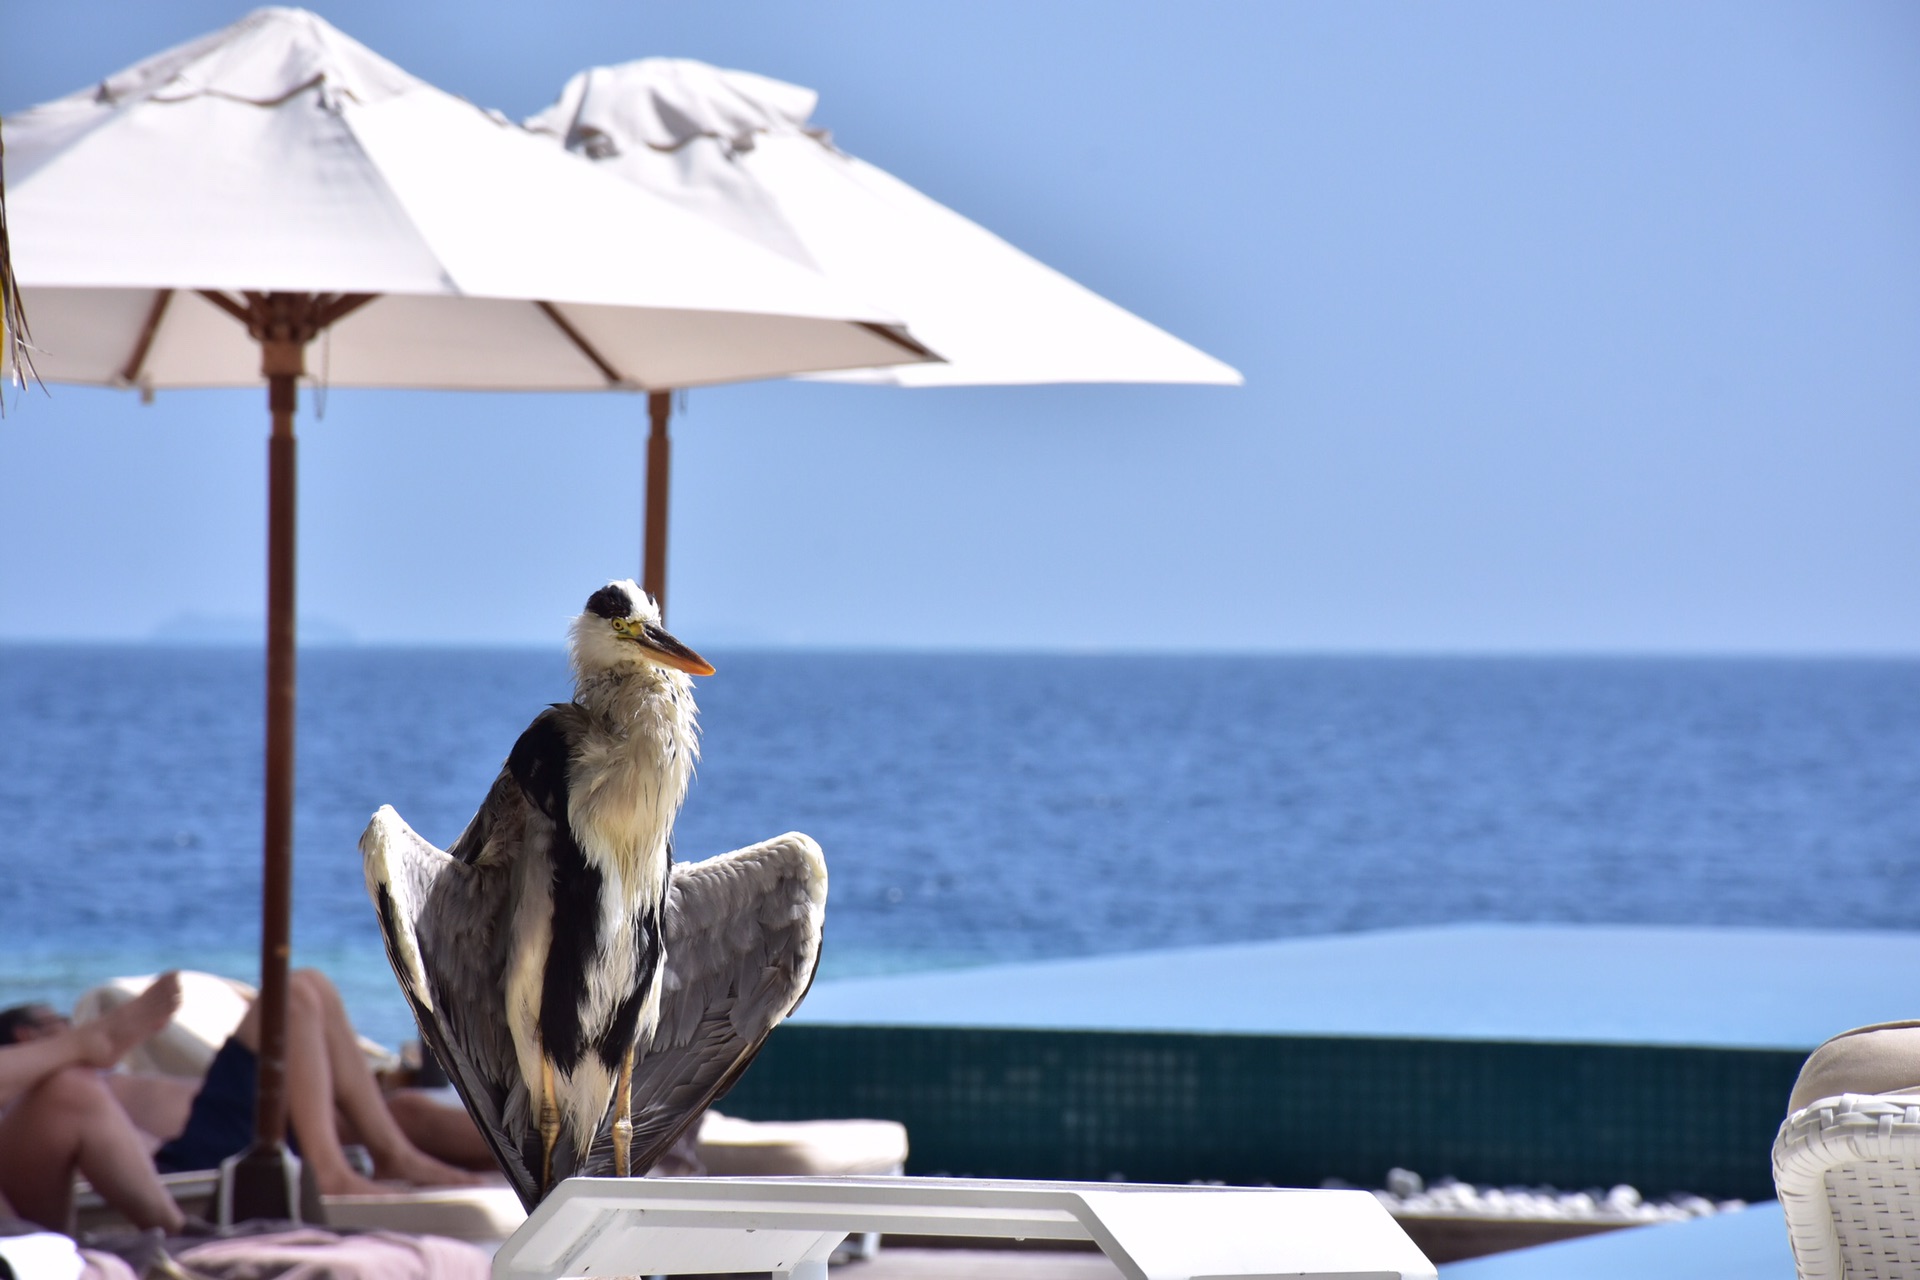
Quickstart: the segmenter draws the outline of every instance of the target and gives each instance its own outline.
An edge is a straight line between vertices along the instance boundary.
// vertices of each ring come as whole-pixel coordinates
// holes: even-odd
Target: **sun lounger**
[[[1800,1071],[1773,1149],[1773,1172],[1801,1280],[1920,1275],[1920,1023],[1902,1022],[1859,1027],[1831,1038],[1812,1053]]]
[[[493,1280],[550,1280],[575,1276],[765,1272],[794,1280],[824,1280],[830,1252],[850,1233],[870,1231],[932,1236],[1093,1241],[1131,1280],[1269,1276],[1399,1278],[1434,1277],[1434,1268],[1373,1196],[1366,1192],[920,1178],[574,1179],[562,1183],[495,1255]]]
[[[1800,1280],[1920,1275],[1920,1096],[1844,1094],[1817,1100],[1789,1115],[1776,1139],[1773,1155],[1775,1181],[1785,1214]]]
[[[217,1193],[218,1170],[204,1170],[161,1174],[160,1183],[186,1214],[211,1220],[216,1210],[214,1199]],[[104,1198],[84,1177],[76,1176],[74,1184],[74,1229],[82,1234],[97,1230],[125,1228],[129,1225],[122,1215],[107,1204]]]
[[[378,1230],[430,1235],[477,1243],[495,1244],[509,1237],[528,1217],[516,1194],[503,1183],[493,1187],[399,1190],[382,1194],[325,1196],[323,1202],[327,1223],[333,1227],[358,1230]]]
[[[780,1122],[750,1121],[710,1111],[703,1115],[695,1149],[700,1163],[712,1176],[814,1176],[847,1177],[900,1174],[908,1154],[907,1128],[896,1121],[863,1119]]]
[[[503,1184],[482,1187],[402,1189],[367,1195],[333,1195],[321,1197],[325,1225],[350,1230],[400,1232],[435,1236],[493,1245],[509,1237],[527,1217],[514,1191]],[[212,1221],[217,1214],[218,1171],[205,1170],[160,1175],[161,1183],[186,1212]],[[83,1179],[76,1181],[76,1229],[83,1231],[126,1227],[125,1218],[107,1206],[100,1194]]]

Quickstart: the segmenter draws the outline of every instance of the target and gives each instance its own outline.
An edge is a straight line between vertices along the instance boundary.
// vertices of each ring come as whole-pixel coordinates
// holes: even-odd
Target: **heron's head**
[[[618,674],[644,664],[702,676],[714,674],[714,667],[666,631],[660,624],[660,612],[654,601],[631,580],[615,580],[593,593],[571,627],[571,656],[577,676],[583,679],[593,676]]]

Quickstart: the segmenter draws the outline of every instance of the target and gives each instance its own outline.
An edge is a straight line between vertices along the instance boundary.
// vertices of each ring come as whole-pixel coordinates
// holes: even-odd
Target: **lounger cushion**
[[[247,984],[204,972],[184,970],[180,973],[183,999],[172,1021],[156,1036],[133,1050],[122,1064],[131,1071],[197,1079],[205,1073],[217,1051],[243,1019],[255,993]],[[91,1021],[135,997],[153,981],[154,975],[113,978],[81,995],[74,1008],[75,1021]]]
[[[1920,1093],[1920,1020],[1869,1025],[1843,1032],[1818,1047],[1803,1066],[1791,1094],[1787,1109],[1790,1114],[1819,1099],[1846,1094],[1897,1094]]]
[[[887,1120],[829,1120],[794,1122],[754,1122],[709,1112],[703,1117],[697,1149],[698,1158],[712,1176],[842,1176],[895,1174],[902,1171],[908,1150],[907,1131],[901,1123]]]
[[[503,1183],[486,1187],[421,1189],[366,1195],[324,1196],[328,1224],[344,1229],[406,1232],[474,1242],[496,1243],[510,1236],[528,1216],[515,1193]]]
[[[791,1175],[848,1176],[901,1173],[908,1151],[908,1136],[904,1125],[890,1120],[827,1120],[788,1122],[762,1122],[745,1120],[710,1111],[703,1116],[693,1152],[699,1164],[693,1169],[715,1176],[772,1176]],[[412,1090],[417,1097],[458,1112],[465,1109],[451,1086],[436,1090]],[[684,1169],[656,1167],[652,1176],[683,1175]],[[462,1234],[435,1227],[422,1227],[443,1234]]]

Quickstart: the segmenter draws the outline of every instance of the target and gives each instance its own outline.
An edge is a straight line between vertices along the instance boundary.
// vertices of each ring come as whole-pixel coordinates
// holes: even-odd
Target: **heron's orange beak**
[[[655,662],[692,675],[707,676],[714,674],[715,668],[698,654],[680,642],[663,628],[652,624],[646,624],[626,636],[644,648]]]

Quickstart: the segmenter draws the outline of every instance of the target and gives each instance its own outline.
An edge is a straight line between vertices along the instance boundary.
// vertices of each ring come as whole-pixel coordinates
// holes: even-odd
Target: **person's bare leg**
[[[286,1093],[289,1124],[298,1142],[301,1156],[322,1194],[374,1194],[382,1188],[355,1172],[347,1161],[334,1118],[332,1066],[320,1026],[320,1016],[311,988],[301,981],[289,981],[286,1034]],[[233,1035],[257,1054],[259,1049],[259,1018],[257,1000]]]
[[[436,1158],[466,1169],[490,1172],[497,1168],[496,1161],[471,1116],[457,1101],[450,1104],[430,1090],[402,1088],[385,1094],[387,1106],[403,1134],[417,1147]]]
[[[295,985],[302,988],[315,1010],[328,1053],[333,1085],[333,1098],[352,1133],[367,1147],[374,1160],[376,1177],[401,1179],[419,1185],[470,1185],[478,1181],[471,1173],[443,1162],[419,1148],[399,1125],[367,1063],[335,986],[319,971],[303,970],[292,975]]]
[[[138,1228],[158,1227],[177,1234],[184,1217],[158,1178],[142,1138],[94,1068],[72,1066],[45,1077],[0,1118],[0,1192],[21,1216],[56,1231],[68,1231],[72,1212],[72,1178],[78,1168],[106,1201]]]
[[[376,1175],[423,1185],[461,1185],[475,1183],[475,1176],[436,1160],[415,1148],[398,1129],[362,1056],[338,995],[330,982],[315,970],[300,970],[289,975],[287,1038],[287,1087],[289,1120],[322,1194],[373,1194],[382,1188],[353,1171],[344,1154],[341,1118],[374,1157]],[[257,1004],[234,1034],[258,1052]]]
[[[135,1047],[154,1036],[169,1023],[182,1001],[181,981],[178,972],[169,971],[160,975],[139,995],[117,1006],[102,1016],[75,1028],[75,1032],[88,1040],[97,1055],[89,1061],[96,1067],[111,1067]]]

